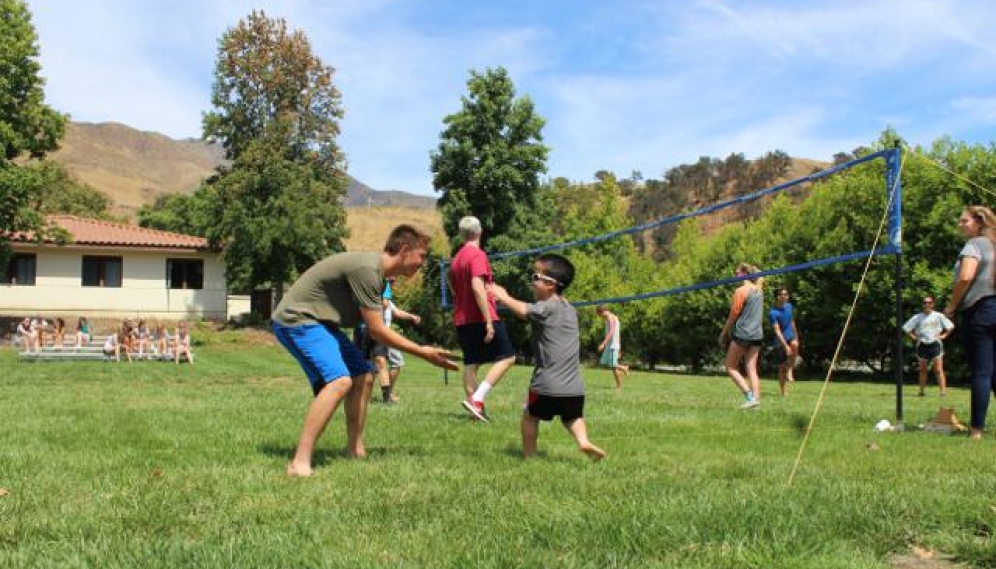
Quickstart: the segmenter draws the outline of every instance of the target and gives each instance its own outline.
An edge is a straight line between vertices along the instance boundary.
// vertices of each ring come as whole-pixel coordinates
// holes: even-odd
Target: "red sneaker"
[[[469,398],[462,402],[463,407],[477,420],[488,423],[489,419],[485,411],[484,405],[482,401],[475,401]]]

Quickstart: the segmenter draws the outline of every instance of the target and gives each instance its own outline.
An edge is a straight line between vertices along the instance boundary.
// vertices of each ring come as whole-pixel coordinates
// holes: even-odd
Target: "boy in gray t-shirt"
[[[560,295],[573,281],[575,270],[570,261],[559,255],[548,254],[540,256],[534,263],[531,281],[535,302],[531,304],[512,298],[504,288],[498,285],[489,285],[489,291],[497,301],[505,305],[518,317],[531,322],[531,341],[536,362],[522,419],[523,454],[527,458],[536,455],[539,421],[549,421],[559,415],[563,424],[575,439],[580,450],[596,461],[604,457],[606,453],[589,441],[583,415],[586,388],[580,373],[579,350],[579,329],[577,311]]]

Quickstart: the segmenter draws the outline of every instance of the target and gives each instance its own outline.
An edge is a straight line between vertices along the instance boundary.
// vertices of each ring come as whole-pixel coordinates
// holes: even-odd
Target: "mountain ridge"
[[[190,138],[174,139],[157,132],[139,130],[124,124],[115,122],[91,123],[70,121],[59,149],[49,155],[50,159],[62,164],[74,179],[106,194],[111,200],[113,213],[134,220],[140,207],[153,203],[160,194],[193,193],[204,179],[212,175],[217,167],[225,163],[224,152],[221,146]],[[343,199],[344,207],[373,206],[386,206],[419,209],[434,209],[436,199],[399,190],[376,190],[350,175],[346,194]]]

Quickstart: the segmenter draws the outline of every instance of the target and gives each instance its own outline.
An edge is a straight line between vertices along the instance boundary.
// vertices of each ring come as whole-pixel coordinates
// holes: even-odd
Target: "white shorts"
[[[402,351],[397,349],[392,348],[388,350],[387,356],[389,368],[400,368],[404,366],[404,356]]]

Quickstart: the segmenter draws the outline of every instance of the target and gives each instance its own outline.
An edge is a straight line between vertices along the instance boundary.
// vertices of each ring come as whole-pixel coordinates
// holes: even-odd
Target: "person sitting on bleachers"
[[[122,349],[129,353],[135,353],[136,349],[137,337],[136,326],[135,321],[130,318],[126,318],[123,322],[122,329],[121,328],[122,334],[121,339]]]
[[[31,322],[31,329],[35,335],[34,344],[35,342],[35,353],[40,352],[41,347],[45,345],[44,334],[48,330],[49,326],[48,322],[43,319],[39,314]]]
[[[167,359],[169,354],[170,335],[166,327],[160,322],[157,323],[151,335],[152,347],[159,359]]]
[[[90,342],[92,337],[91,329],[86,318],[81,316],[78,320],[76,331],[76,348],[79,349]]]
[[[131,353],[125,347],[126,338],[128,334],[123,326],[119,331],[108,336],[103,349],[104,354],[109,357],[113,356],[116,361],[120,362],[122,352],[124,353],[128,361],[132,363]]]
[[[146,349],[149,345],[149,332],[145,319],[140,319],[135,330],[136,341],[138,357],[140,359],[144,357]],[[151,348],[149,348],[150,354],[151,357]]]
[[[176,365],[180,363],[181,355],[185,355],[187,360],[190,364],[194,364],[193,356],[190,350],[190,338],[186,321],[181,320],[178,324],[174,337],[174,357]]]
[[[64,337],[65,333],[65,320],[61,317],[56,317],[54,321],[53,334],[53,347],[57,350],[62,350],[65,339]]]
[[[16,335],[22,346],[23,351],[36,353],[39,351],[38,336],[32,325],[32,319],[26,316],[18,326]]]

